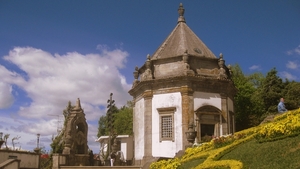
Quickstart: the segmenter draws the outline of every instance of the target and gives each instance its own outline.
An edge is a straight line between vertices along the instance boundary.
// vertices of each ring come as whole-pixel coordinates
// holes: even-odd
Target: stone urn
[[[189,123],[188,129],[189,130],[185,133],[188,141],[192,144],[193,144],[197,135],[197,133],[194,129],[194,125],[192,122],[190,125]]]

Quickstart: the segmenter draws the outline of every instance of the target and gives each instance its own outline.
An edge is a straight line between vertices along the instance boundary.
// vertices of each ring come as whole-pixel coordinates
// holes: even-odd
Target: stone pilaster
[[[193,94],[193,90],[187,86],[182,86],[181,88],[182,106],[182,133],[183,139],[182,137],[183,148],[187,147],[189,144],[189,142],[187,140],[186,134],[185,134],[188,130],[188,124],[194,122],[194,112],[193,108],[194,108]]]
[[[224,135],[229,134],[228,131],[229,133],[228,129],[229,131],[228,124],[229,116],[228,105],[227,96],[225,94],[221,94],[221,108],[222,114],[225,120],[226,121],[221,122],[223,123],[222,126],[222,133],[220,134]]]
[[[144,152],[143,165],[149,161],[151,161],[153,157],[152,154],[152,102],[153,94],[152,90],[147,90],[143,93],[144,103],[144,141]]]

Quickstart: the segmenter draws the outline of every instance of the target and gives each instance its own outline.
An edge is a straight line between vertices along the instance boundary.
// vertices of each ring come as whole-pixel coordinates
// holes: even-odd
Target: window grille
[[[175,129],[174,128],[174,113],[176,109],[175,107],[170,107],[168,108],[159,108],[157,109],[159,114],[159,123],[160,127],[159,130],[160,142],[163,141],[174,141]]]
[[[172,116],[161,116],[162,127],[161,130],[162,128],[161,134],[161,136],[164,140],[165,138],[167,139],[172,138],[173,132],[173,125]]]

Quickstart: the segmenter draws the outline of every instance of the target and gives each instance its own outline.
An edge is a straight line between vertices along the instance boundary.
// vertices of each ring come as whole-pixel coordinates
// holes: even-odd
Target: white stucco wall
[[[221,110],[221,98],[220,94],[214,93],[197,92],[194,92],[194,111],[195,111],[199,108],[206,105],[210,105],[215,107]]]
[[[210,93],[198,92],[194,92],[194,111],[195,111],[200,107],[208,105],[214,106],[219,109],[221,110],[221,98],[220,94],[216,93]]]
[[[134,108],[134,129],[134,140],[135,156],[135,160],[140,160],[143,158],[144,154],[144,108],[144,99],[140,99],[142,100],[137,101]]]
[[[175,93],[163,94],[155,95],[153,96],[152,105],[152,155],[155,157],[174,157],[175,155],[178,151],[183,149],[182,146],[182,110],[181,95],[180,91]],[[164,141],[160,142],[159,139],[159,126],[160,128],[159,119],[159,114],[157,110],[157,108],[167,108],[169,107],[176,107],[176,109],[174,115],[174,129],[175,133],[174,137],[174,141]]]

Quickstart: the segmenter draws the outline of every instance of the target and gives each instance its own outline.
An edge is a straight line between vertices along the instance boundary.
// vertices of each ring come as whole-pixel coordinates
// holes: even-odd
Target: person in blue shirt
[[[284,98],[281,98],[279,103],[278,106],[278,111],[279,113],[283,113],[287,111],[287,109],[285,107],[284,102]]]

